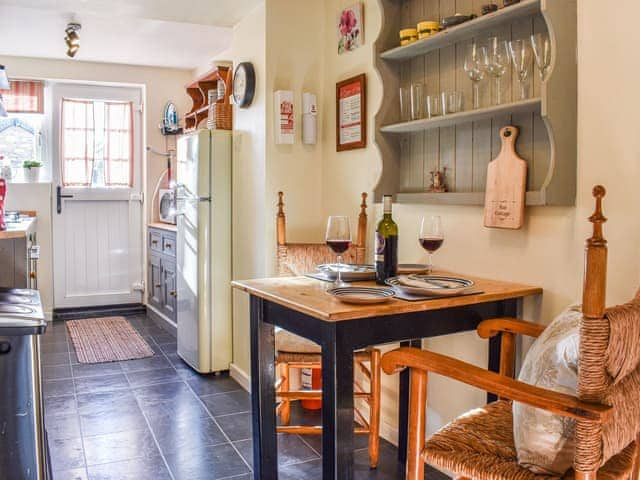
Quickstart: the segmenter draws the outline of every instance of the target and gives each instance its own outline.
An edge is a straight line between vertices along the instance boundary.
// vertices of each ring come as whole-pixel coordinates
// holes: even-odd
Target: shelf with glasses
[[[500,127],[516,124],[521,131],[515,148],[528,165],[526,205],[575,205],[577,150],[577,68],[575,55],[577,40],[577,0],[526,0],[484,16],[480,12],[483,2],[468,0],[379,0],[385,21],[375,42],[375,65],[383,84],[383,98],[375,119],[375,140],[382,158],[382,172],[374,191],[374,201],[379,202],[384,194],[393,194],[398,202],[422,204],[483,205],[488,163],[500,152]],[[547,38],[552,52],[550,62],[541,70],[532,55],[528,63],[528,82],[524,92],[520,91],[519,70],[509,61],[499,83],[487,73],[479,81],[479,91],[475,90],[471,71],[465,68],[470,45],[496,45],[487,42],[491,36],[507,42],[522,40],[532,46],[531,37],[538,34]],[[477,98],[481,108],[412,121],[401,121],[400,95],[405,99],[407,87],[422,85],[422,96],[437,96],[442,92],[460,92],[469,108]],[[476,14],[477,18],[404,47],[397,47],[399,30],[422,21],[458,14]],[[430,193],[432,175],[445,170],[446,193]]]
[[[475,110],[471,110],[429,118],[397,123],[381,126],[380,131],[384,133],[393,133],[398,134],[425,131],[433,129],[452,126],[468,122],[475,122],[493,118],[492,117],[525,113],[540,113],[542,102],[540,98],[533,98]]]
[[[489,14],[480,16],[474,19],[456,26],[450,27],[429,37],[404,46],[395,47],[380,53],[380,57],[385,60],[402,61],[410,59],[472,37],[483,31],[499,26],[507,22],[516,20],[531,16],[541,11],[541,0],[524,0],[519,3],[506,7]]]

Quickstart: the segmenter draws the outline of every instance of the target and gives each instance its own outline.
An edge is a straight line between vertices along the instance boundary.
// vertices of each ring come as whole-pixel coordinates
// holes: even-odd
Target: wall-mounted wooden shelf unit
[[[201,76],[186,86],[186,90],[192,101],[192,109],[184,116],[184,131],[190,131],[196,129],[201,122],[208,117],[208,111],[209,107],[208,100],[208,90],[217,90],[218,80],[224,81],[227,85],[226,91],[230,93],[230,84],[231,80],[230,69],[224,66],[218,66],[213,70]],[[217,103],[222,103],[222,100],[217,100]]]
[[[525,0],[485,16],[481,16],[481,7],[487,0],[379,0],[385,21],[375,44],[376,65],[383,82],[383,99],[375,120],[376,130],[375,139],[383,160],[383,171],[374,192],[375,201],[380,201],[383,194],[394,193],[398,202],[461,205],[483,205],[487,165],[500,151],[499,129],[512,123],[521,129],[516,150],[528,163],[527,205],[575,205],[577,149],[577,76],[576,53],[577,29],[576,0]],[[531,34],[541,32],[551,36],[552,62],[547,79],[542,83],[533,60],[530,66],[531,80],[528,99],[520,100],[517,78],[510,67],[502,79],[504,104],[493,106],[494,86],[490,76],[481,83],[481,109],[471,110],[472,84],[464,70],[464,51],[472,41],[483,43],[491,35],[505,40],[529,38]],[[423,82],[429,95],[455,90],[463,93],[465,108],[460,113],[401,123],[399,108],[399,86]],[[477,18],[406,46],[398,47],[398,32],[421,21],[440,19],[457,13],[476,14]],[[448,193],[428,193],[432,172],[446,167]]]

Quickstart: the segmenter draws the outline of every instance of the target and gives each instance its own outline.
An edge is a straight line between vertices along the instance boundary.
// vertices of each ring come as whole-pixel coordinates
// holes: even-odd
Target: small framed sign
[[[366,148],[366,78],[365,73],[357,76],[347,79],[336,84],[336,152],[361,148]]]

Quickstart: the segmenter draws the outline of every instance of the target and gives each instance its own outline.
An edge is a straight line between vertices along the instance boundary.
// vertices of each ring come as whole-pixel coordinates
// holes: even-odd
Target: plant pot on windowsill
[[[32,161],[26,161],[23,163],[24,177],[25,181],[29,183],[38,183],[40,176],[40,171],[43,163]]]

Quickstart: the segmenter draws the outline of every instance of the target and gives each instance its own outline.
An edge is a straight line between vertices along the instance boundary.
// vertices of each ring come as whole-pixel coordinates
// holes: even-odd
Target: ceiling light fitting
[[[67,56],[74,58],[76,54],[80,47],[80,44],[78,32],[81,28],[81,24],[72,22],[68,24],[65,30],[65,40],[67,47]]]

